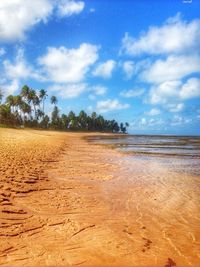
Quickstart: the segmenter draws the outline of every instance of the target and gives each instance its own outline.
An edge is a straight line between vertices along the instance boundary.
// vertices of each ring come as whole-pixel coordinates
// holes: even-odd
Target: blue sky
[[[200,135],[200,5],[200,1],[190,0],[159,0],[137,0],[87,0],[83,1],[67,0],[1,0],[0,5],[0,88],[4,91],[4,95],[17,94],[25,83],[35,89],[47,89],[49,97],[56,94],[59,101],[58,105],[61,113],[68,113],[71,109],[78,113],[82,108],[88,113],[95,111],[109,119],[115,118],[117,121],[130,122],[129,132],[149,134],[189,134]],[[46,112],[50,112],[53,107],[47,102]]]

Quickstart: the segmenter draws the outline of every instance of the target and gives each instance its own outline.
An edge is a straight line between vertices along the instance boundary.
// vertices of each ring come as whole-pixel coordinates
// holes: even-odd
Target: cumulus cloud
[[[107,92],[107,88],[105,86],[97,85],[98,86],[93,86],[92,88],[93,92],[97,95],[103,95]]]
[[[2,56],[6,54],[6,50],[2,47],[0,47],[0,56]]]
[[[183,116],[178,115],[174,115],[172,119],[170,119],[170,125],[173,126],[188,124],[192,122],[192,119],[183,117]]]
[[[59,96],[66,99],[75,98],[79,96],[87,90],[87,84],[83,83],[77,83],[73,84],[55,84],[51,86],[48,87],[49,92],[50,91],[57,92]]]
[[[147,115],[151,116],[155,116],[161,114],[161,113],[160,109],[156,108],[152,108],[148,113],[147,111]]]
[[[199,47],[200,41],[200,20],[197,19],[190,22],[183,21],[178,13],[176,16],[167,20],[163,25],[159,27],[157,26],[153,26],[149,27],[148,31],[141,34],[139,38],[135,38],[131,37],[127,32],[122,40],[122,51],[130,55],[136,56],[144,53],[149,54],[160,54],[177,53],[175,54],[184,53],[190,51]]]
[[[20,48],[19,48],[14,59],[15,60],[10,60],[6,59],[2,61],[2,71],[0,76],[1,80],[0,83],[1,89],[2,87],[6,94],[8,93],[12,94],[16,92],[19,88],[19,84],[21,84],[23,80],[32,79],[39,81],[45,81],[44,77],[42,75],[38,70],[36,71],[34,66],[33,66],[27,62],[24,56],[24,50]]]
[[[167,102],[171,99],[176,99],[178,96],[179,89],[181,86],[181,81],[168,81],[152,87],[149,92],[149,102],[152,104],[164,104]]]
[[[37,72],[34,69],[31,65],[26,62],[24,55],[24,50],[20,48],[21,49],[18,49],[16,57],[14,61],[15,62],[13,62],[9,60],[4,60],[3,62],[4,70],[4,74],[7,79],[23,79],[32,78],[38,80],[43,80],[43,77]]]
[[[180,93],[180,97],[183,99],[188,99],[193,98],[200,97],[200,79],[196,78],[192,78],[188,79],[186,83],[182,86]]]
[[[83,1],[65,0],[61,0],[57,2],[59,3],[58,4],[57,9],[58,16],[63,17],[67,16],[68,17],[75,14],[78,14],[83,11],[85,4]]]
[[[123,90],[120,94],[120,96],[127,98],[136,97],[138,97],[144,94],[145,90],[143,89],[132,89],[128,90]]]
[[[135,65],[134,67],[134,62],[132,61],[125,61],[124,63],[123,61],[122,68],[125,74],[126,79],[131,79],[134,73]]]
[[[184,84],[180,81],[168,81],[152,87],[149,92],[149,102],[152,104],[167,104],[170,102],[176,102],[181,100],[190,99],[198,97],[200,97],[200,79],[196,78],[189,78]],[[169,109],[173,112],[181,111],[184,107],[181,103],[177,104],[171,103],[176,106],[169,106]]]
[[[98,65],[93,72],[93,75],[96,76],[103,77],[101,78],[107,79],[111,77],[113,71],[116,66],[116,62],[113,60],[106,60],[108,61],[98,64]]]
[[[49,0],[36,0],[32,1],[24,0],[6,0],[4,1],[0,1],[0,41],[8,41],[23,40],[27,31],[37,24],[41,22],[46,23],[53,13],[57,14],[61,17],[65,16],[69,16],[80,13],[84,7],[84,1],[64,0],[59,0],[55,1]]]
[[[46,54],[42,56],[38,59],[38,63],[43,67],[43,71],[46,73],[49,80],[54,82],[61,83],[76,83],[84,80],[86,74],[89,70],[91,66],[98,58],[98,51],[99,47],[97,46],[86,43],[82,43],[79,48],[75,49],[69,49],[65,47],[61,47],[57,48],[53,47],[49,47]]]
[[[107,91],[107,87],[100,85],[94,85],[96,86],[89,87],[88,91],[90,92],[89,96],[88,97],[92,100],[96,99],[96,96],[101,96],[105,95]]]
[[[184,103],[179,103],[177,104],[169,104],[165,107],[171,112],[179,112],[183,111],[183,110],[185,107]]]
[[[156,127],[157,130],[162,127],[162,128],[166,129],[166,126],[173,126],[171,127],[181,126],[192,123],[192,120],[193,119],[178,115],[175,115],[170,118],[166,119],[160,118],[148,118],[144,117],[137,119],[130,123],[130,127],[136,129],[148,129],[154,127]]]
[[[195,73],[200,72],[200,57],[196,55],[192,55],[184,56],[186,55],[182,55],[180,56],[170,56],[165,60],[158,59],[146,70],[141,74],[141,78],[145,81],[151,83],[160,83],[172,80],[175,80],[180,79],[193,73]]]
[[[8,0],[4,1],[0,1],[0,41],[11,41],[19,39],[24,39],[26,31],[30,28],[40,22],[45,22],[53,10],[53,6],[49,0],[36,0],[32,1],[22,0]]]
[[[98,96],[101,96],[106,94],[107,90],[107,88],[101,85],[91,86],[90,87],[87,83],[79,82],[81,83],[76,83],[58,84],[54,84],[48,87],[48,90],[51,91],[58,93],[58,95],[66,99],[72,98],[76,98],[80,96],[81,94],[86,93],[90,93],[89,96],[90,99],[95,99],[97,95]]]
[[[151,127],[164,125],[165,123],[166,122],[162,119],[160,118],[156,119],[154,118],[150,118],[142,117],[144,118],[137,119],[132,122],[130,126],[135,128],[144,129]]]
[[[13,80],[8,83],[7,82],[5,83],[1,83],[1,85],[0,86],[3,92],[4,96],[5,97],[16,92],[19,88],[19,81],[16,79]]]
[[[106,99],[108,100],[98,101],[96,107],[98,112],[103,113],[104,113],[116,110],[121,110],[129,108],[130,106],[131,105],[127,104],[120,103],[118,99]]]

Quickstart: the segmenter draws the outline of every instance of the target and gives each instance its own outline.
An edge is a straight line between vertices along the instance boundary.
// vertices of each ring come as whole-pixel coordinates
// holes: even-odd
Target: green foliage
[[[58,101],[56,97],[54,96],[52,96],[51,99],[51,104],[52,104],[56,105]]]
[[[20,95],[15,95],[17,96],[10,95],[6,98],[5,103],[1,104],[3,96],[0,89],[0,125],[7,125],[17,127],[24,126],[29,127],[49,129],[49,128],[68,131],[66,130],[81,131],[94,131],[118,133],[119,132],[126,133],[127,129],[130,125],[126,122],[125,124],[121,123],[120,125],[114,120],[106,120],[102,115],[98,115],[95,111],[90,116],[83,110],[77,115],[71,110],[68,115],[64,114],[60,116],[60,112],[57,106],[58,101],[56,97],[54,96],[51,97],[50,101],[53,106],[53,110],[51,114],[51,118],[45,114],[44,109],[45,101],[47,97],[47,92],[43,88],[38,92],[30,88],[26,85],[24,85],[21,90]],[[33,110],[35,112],[32,114]]]

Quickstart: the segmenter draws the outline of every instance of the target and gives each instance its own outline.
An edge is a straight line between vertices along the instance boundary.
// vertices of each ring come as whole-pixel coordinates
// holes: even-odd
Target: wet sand
[[[46,131],[0,129],[0,265],[5,266],[158,266],[164,267],[181,266],[200,266],[200,177],[172,172],[158,163],[153,161],[131,160],[120,152],[87,142],[83,137],[89,134],[69,133],[62,133]]]

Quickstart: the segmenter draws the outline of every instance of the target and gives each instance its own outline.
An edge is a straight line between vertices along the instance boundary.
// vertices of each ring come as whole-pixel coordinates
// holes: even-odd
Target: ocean
[[[89,137],[90,141],[100,144],[108,145],[113,147],[119,151],[126,153],[129,158],[133,158],[139,160],[149,160],[158,161],[170,168],[177,171],[187,173],[187,172],[200,176],[200,136],[182,136],[150,135],[112,135],[108,136],[99,136]]]

